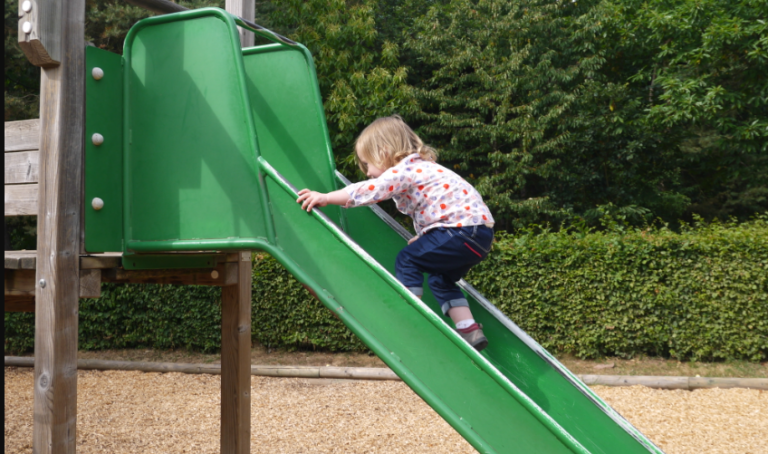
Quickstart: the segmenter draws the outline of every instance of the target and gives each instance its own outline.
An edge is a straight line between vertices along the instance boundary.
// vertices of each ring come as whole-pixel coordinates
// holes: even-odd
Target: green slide
[[[428,290],[423,301],[413,296],[392,274],[396,256],[409,234],[377,207],[345,210],[332,206],[306,214],[296,202],[297,189],[306,188],[327,192],[349,183],[336,170],[311,54],[304,47],[218,9],[208,8],[146,19],[135,25],[126,39],[123,57],[93,48],[86,50],[86,71],[95,75],[100,67],[104,76],[86,78],[86,137],[101,133],[103,140],[86,143],[85,204],[99,197],[103,207],[85,210],[85,242],[88,252],[122,251],[124,268],[210,267],[206,252],[249,249],[267,251],[282,263],[480,453],[658,453],[662,452],[473,288],[462,282],[474,315],[483,326],[490,345],[480,353],[471,348],[447,322]],[[241,50],[236,25],[244,27],[274,43]]]

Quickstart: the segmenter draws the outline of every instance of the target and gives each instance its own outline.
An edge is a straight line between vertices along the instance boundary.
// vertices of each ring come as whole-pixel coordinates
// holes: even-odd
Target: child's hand
[[[412,244],[414,242],[420,238],[420,237],[421,236],[417,235],[408,240],[408,245]]]
[[[300,195],[296,202],[302,204],[302,209],[306,209],[307,212],[311,212],[313,207],[317,206],[320,207],[325,207],[328,203],[328,195],[307,189],[303,189],[297,193]]]

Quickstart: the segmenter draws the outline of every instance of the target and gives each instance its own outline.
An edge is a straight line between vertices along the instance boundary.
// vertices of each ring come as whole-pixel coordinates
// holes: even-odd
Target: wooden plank
[[[251,393],[250,386],[251,314],[251,252],[241,252],[238,267],[238,283],[222,288],[222,338],[221,361],[222,374],[221,403],[221,453],[229,453],[246,454],[250,452],[250,397]]]
[[[4,296],[17,296],[30,298],[34,298],[35,294],[35,270],[10,270],[6,269],[4,272]]]
[[[20,185],[7,185],[4,187],[5,191],[5,216],[29,216],[38,214],[39,184],[24,184]]]
[[[52,69],[61,63],[62,45],[60,38],[62,25],[59,19],[63,10],[59,0],[28,0],[30,7],[27,11],[19,7],[18,38],[18,43],[28,59],[33,65]],[[20,5],[24,2],[19,1]]]
[[[88,269],[84,270],[80,269],[79,296],[81,298],[99,298],[101,295],[101,269]]]
[[[80,258],[80,270],[91,269],[99,269],[116,268],[121,267],[122,253],[118,253],[113,253],[93,254],[82,256]]]
[[[5,261],[5,269],[25,269],[34,270],[36,265],[37,251],[30,251],[25,250],[21,251],[4,251]]]
[[[84,133],[84,22],[85,0],[58,1],[54,0],[37,0],[39,17],[51,17],[51,24],[43,35],[61,47],[61,65],[44,69],[41,74],[40,107],[40,148],[41,152],[39,194],[36,295],[34,402],[33,452],[41,454],[59,453],[74,454],[76,449],[77,419],[77,372],[80,235],[81,227],[81,197]]]
[[[120,268],[102,270],[102,282],[125,283],[145,283],[164,284],[223,286],[228,285],[237,278],[237,263],[219,263],[214,269],[174,269],[152,270],[127,270]]]
[[[14,184],[37,183],[39,178],[38,172],[39,170],[39,150],[29,151],[13,153],[4,153],[5,168],[4,173],[6,185]]]
[[[255,19],[255,0],[225,0],[225,10],[234,15],[253,22]],[[254,46],[255,36],[253,32],[238,27],[238,31],[241,43],[241,47],[245,48]]]
[[[5,122],[5,141],[4,148],[5,152],[13,152],[34,150],[38,150],[40,139],[40,119],[31,119],[29,120],[23,120],[19,121]]]
[[[34,297],[20,296],[14,296],[10,295],[4,297],[4,308],[5,312],[35,312],[35,301]]]

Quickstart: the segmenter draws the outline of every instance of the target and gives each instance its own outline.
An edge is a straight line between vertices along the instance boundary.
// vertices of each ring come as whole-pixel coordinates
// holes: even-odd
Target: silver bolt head
[[[93,209],[97,211],[101,210],[104,206],[104,201],[100,198],[97,197],[92,199],[92,205]]]
[[[32,29],[32,25],[31,23],[27,21],[22,25],[22,29],[25,34],[27,34],[31,33]]]
[[[39,284],[41,288],[45,288],[46,286],[46,281],[44,279],[40,279]]]
[[[100,80],[102,79],[104,75],[104,71],[100,68],[95,66],[92,70],[92,77],[96,80]]]
[[[101,134],[97,133],[94,133],[92,136],[92,143],[97,146],[99,146],[104,143],[104,138]]]
[[[22,3],[22,9],[25,13],[29,13],[30,12],[32,8],[32,4],[31,1],[27,0]]]

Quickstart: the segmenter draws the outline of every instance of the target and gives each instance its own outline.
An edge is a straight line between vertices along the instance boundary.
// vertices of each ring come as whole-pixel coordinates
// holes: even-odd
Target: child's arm
[[[314,206],[323,207],[329,204],[340,205],[344,206],[349,202],[350,197],[346,190],[342,189],[328,193],[321,193],[307,189],[303,189],[297,193],[300,195],[296,202],[302,204],[302,209],[306,209],[307,212],[311,212]]]

